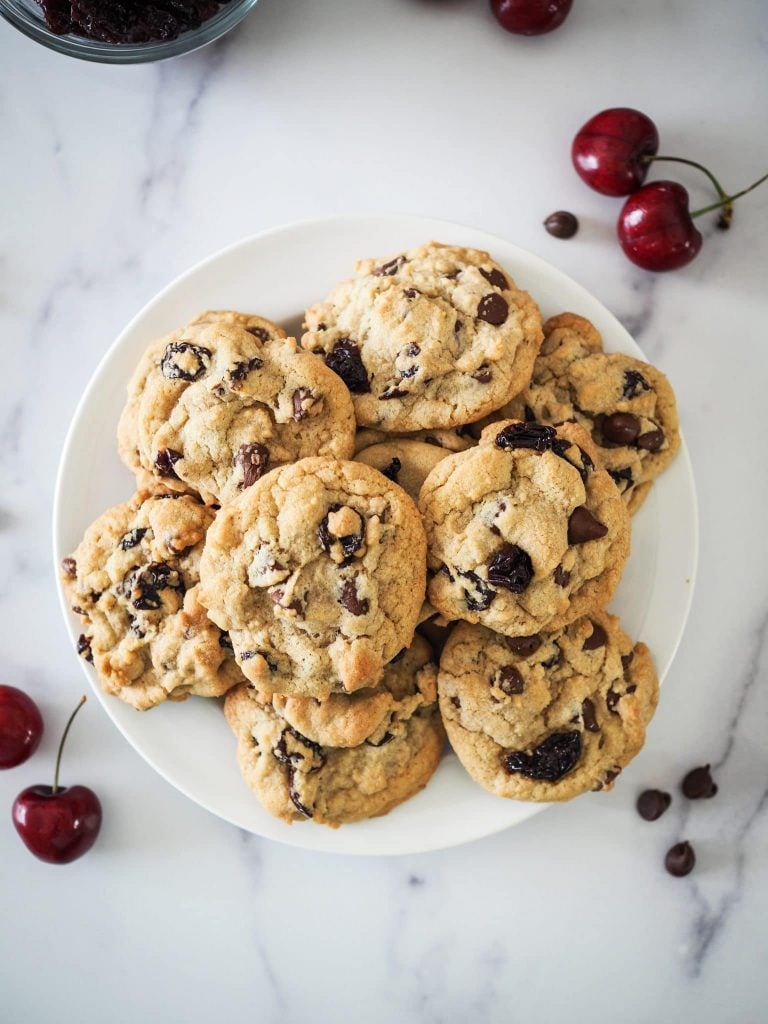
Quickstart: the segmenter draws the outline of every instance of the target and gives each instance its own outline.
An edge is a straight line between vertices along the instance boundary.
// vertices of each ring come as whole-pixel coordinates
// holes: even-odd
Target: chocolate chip
[[[210,358],[212,353],[209,349],[186,342],[180,343],[171,343],[167,346],[161,359],[160,367],[163,374],[169,380],[179,379],[188,382],[198,381],[207,371],[206,357]],[[191,354],[192,362],[196,363],[196,367],[192,370],[184,369],[177,360],[178,355]]]
[[[71,577],[75,577],[77,573],[77,568],[75,559],[71,557],[67,557],[62,560],[61,565],[62,569],[67,576]]]
[[[543,223],[544,227],[549,234],[560,239],[568,239],[572,237],[577,233],[579,226],[579,222],[575,215],[568,211],[556,211],[548,216]]]
[[[634,657],[634,651],[631,651],[626,655],[621,656],[621,661],[625,674]]]
[[[594,704],[589,698],[585,698],[582,704],[582,719],[586,730],[593,732],[600,732],[600,725],[597,723]]]
[[[495,590],[491,588],[475,573],[471,571],[459,571],[459,575],[464,578],[469,580],[473,584],[474,592],[470,592],[467,588],[464,588],[464,594],[465,600],[468,610],[473,611],[482,611],[488,608],[497,595]]]
[[[362,361],[358,345],[347,337],[338,339],[333,349],[325,358],[326,365],[340,377],[353,394],[362,394],[370,392],[370,385],[365,367]]]
[[[623,396],[631,400],[636,397],[641,389],[647,391],[651,391],[651,386],[643,376],[637,371],[632,369],[624,371]]]
[[[287,770],[288,780],[288,784],[289,798],[298,811],[306,817],[311,819],[313,816],[312,812],[306,805],[302,803],[294,786],[295,776],[295,770],[290,765]]]
[[[567,732],[565,733],[553,733],[529,753],[522,751],[510,751],[503,756],[502,763],[508,773],[519,773],[531,779],[552,782],[556,782],[574,769],[580,758],[582,750],[581,732]]]
[[[382,474],[392,481],[397,482],[398,473],[402,467],[401,459],[393,457],[389,465],[381,470]]]
[[[508,283],[505,277],[498,269],[494,268],[490,270],[486,270],[482,268],[478,268],[481,275],[493,286],[502,289],[508,289]]]
[[[606,440],[619,445],[630,445],[637,439],[640,432],[640,422],[633,414],[618,412],[604,417],[601,426],[603,436]]]
[[[245,328],[246,331],[261,341],[265,343],[270,340],[271,335],[266,329],[258,326],[250,326]]]
[[[634,482],[631,470],[629,467],[616,470],[608,470],[609,475],[614,481],[619,489],[623,492],[627,490],[632,486]],[[626,484],[626,486],[622,487],[622,483]]]
[[[513,423],[506,426],[497,434],[494,443],[497,447],[503,450],[512,450],[520,448],[531,449],[541,452],[551,450],[553,442],[556,438],[556,430],[552,427],[529,421],[523,423]]]
[[[340,544],[343,557],[342,566],[348,565],[352,562],[355,552],[362,546],[363,532],[337,537],[330,533],[328,526],[328,517],[330,513],[338,511],[342,506],[338,503],[330,506],[329,511],[322,520],[318,528],[318,536],[323,550],[329,553],[335,543]]]
[[[608,770],[605,774],[603,781],[604,786],[608,786],[619,776],[621,772],[621,768],[617,768],[612,770]]]
[[[406,355],[410,357],[414,357],[420,354],[421,350],[419,345],[415,343],[410,343],[406,346],[404,351]]]
[[[496,686],[509,696],[523,694],[525,684],[523,677],[517,668],[513,666],[504,666],[499,670],[495,684]]]
[[[451,696],[451,702],[456,709],[460,709],[461,708],[461,704],[460,700],[457,696],[453,696],[452,698]]]
[[[364,742],[368,745],[377,748],[381,747],[392,741],[394,739],[394,735],[389,732],[385,732],[381,739],[377,742],[373,742],[373,741],[367,738]]]
[[[300,600],[296,598],[288,604],[284,604],[285,593],[283,589],[278,588],[269,591],[270,599],[277,605],[282,608],[296,612],[297,615],[303,615],[304,610]]]
[[[160,475],[165,478],[179,479],[175,469],[175,463],[184,457],[181,452],[168,448],[159,450],[155,458],[154,465]]]
[[[294,391],[292,396],[293,412],[293,419],[298,422],[306,418],[309,414],[309,409],[305,408],[304,404],[309,399],[315,400],[311,390],[303,388],[299,388]],[[309,406],[314,403],[309,402]]]
[[[472,378],[478,382],[484,384],[489,382],[492,378],[492,372],[490,367],[483,365],[476,370],[471,374]]]
[[[564,588],[569,584],[571,577],[571,572],[564,570],[562,565],[558,565],[554,571],[553,578],[556,585]]]
[[[683,840],[669,849],[665,857],[665,868],[672,875],[676,877],[683,877],[689,874],[695,865],[695,854],[693,849],[689,842]]]
[[[421,294],[417,289],[413,288],[405,289],[403,291],[404,296],[411,299],[415,298]]]
[[[606,704],[608,709],[611,713],[618,714],[615,709],[622,695],[612,689],[608,689],[606,696]]]
[[[356,584],[354,580],[347,580],[343,583],[341,595],[339,600],[345,609],[355,616],[361,616],[367,614],[369,609],[369,603],[367,599],[359,599],[357,593]]]
[[[128,550],[136,546],[147,532],[147,528],[135,528],[124,535],[120,542],[120,548],[124,551]]]
[[[394,276],[398,270],[406,261],[405,255],[400,255],[390,261],[374,269],[373,274],[375,276]]]
[[[162,606],[162,600],[160,594],[161,590],[168,589],[183,592],[185,588],[179,572],[163,562],[153,562],[141,569],[135,569],[126,576],[123,582],[123,591],[125,596],[132,601],[133,607],[139,610],[157,610]]]
[[[522,657],[527,657],[535,653],[541,645],[541,637],[536,634],[531,636],[505,637],[506,646],[514,653]]]
[[[262,444],[254,442],[247,444],[243,444],[234,457],[233,464],[242,468],[243,474],[243,480],[239,485],[240,490],[248,488],[261,478],[268,468],[270,457],[269,450]]]
[[[494,326],[499,326],[505,323],[508,316],[509,309],[507,301],[499,294],[495,292],[488,294],[481,299],[478,305],[476,314],[477,318]]]
[[[83,634],[81,634],[78,638],[76,647],[77,653],[89,663],[93,663],[93,656],[91,646],[91,639]]]
[[[255,357],[249,360],[236,362],[233,368],[228,371],[228,375],[231,385],[234,390],[239,390],[239,385],[245,380],[249,373],[263,366],[263,360],[257,357]],[[254,328],[251,333],[255,330]]]
[[[493,585],[502,587],[516,594],[521,594],[527,589],[534,575],[534,570],[530,556],[521,548],[513,544],[504,544],[494,556],[488,566],[488,581]]]
[[[401,389],[395,384],[391,384],[386,387],[379,397],[379,400],[389,400],[407,396],[410,392]]]
[[[639,815],[646,821],[654,821],[661,817],[669,807],[671,803],[671,795],[665,792],[654,789],[650,789],[642,792],[637,799],[636,807]]]
[[[605,630],[599,623],[591,622],[593,630],[590,636],[586,638],[583,644],[582,650],[587,651],[591,651],[604,646],[607,641],[607,635]]]
[[[665,440],[665,435],[661,430],[657,429],[643,433],[637,439],[635,443],[637,448],[651,452],[656,452],[660,450],[664,444]]]
[[[682,780],[681,788],[684,795],[690,800],[713,798],[719,789],[714,782],[710,773],[710,764],[692,769]]]
[[[219,640],[219,646],[225,650],[234,653],[233,645],[229,633],[225,631],[220,631]]]
[[[607,527],[596,519],[585,506],[578,506],[571,514],[568,521],[568,543],[572,545],[584,543],[601,538],[606,535],[608,531]]]
[[[287,726],[282,732],[280,737],[272,752],[276,760],[283,764],[295,766],[303,760],[316,758],[321,762],[310,770],[315,771],[324,766],[326,762],[326,757],[322,746],[307,737],[291,726]],[[288,737],[293,738],[292,750],[288,750]],[[304,752],[297,748],[297,744],[306,748]]]

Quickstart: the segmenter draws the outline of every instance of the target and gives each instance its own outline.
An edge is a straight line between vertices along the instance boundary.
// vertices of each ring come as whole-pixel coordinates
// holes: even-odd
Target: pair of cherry
[[[53,786],[35,785],[27,788],[18,795],[13,804],[12,818],[17,831],[27,848],[40,859],[55,864],[68,863],[83,855],[94,843],[100,830],[102,815],[101,805],[95,793],[87,787],[79,785],[70,787],[59,786],[58,781],[62,751],[72,721],[86,700],[83,696],[66,725],[58,751]],[[43,720],[37,704],[26,694],[15,687],[0,685],[0,769],[12,768],[25,762],[37,750],[43,733]]]
[[[659,133],[653,121],[642,112],[629,108],[610,108],[595,115],[579,130],[572,143],[572,161],[580,177],[596,191],[609,196],[628,196],[619,216],[617,227],[619,242],[625,254],[635,264],[649,271],[665,271],[680,268],[693,260],[701,249],[703,237],[693,221],[703,214],[718,209],[718,225],[722,230],[730,227],[733,214],[732,202],[765,181],[768,174],[735,195],[727,195],[713,174],[699,163],[683,158],[658,155]],[[666,180],[643,184],[651,164],[658,161],[676,162],[697,168],[708,177],[717,194],[717,201],[691,213],[688,191],[677,182]]]

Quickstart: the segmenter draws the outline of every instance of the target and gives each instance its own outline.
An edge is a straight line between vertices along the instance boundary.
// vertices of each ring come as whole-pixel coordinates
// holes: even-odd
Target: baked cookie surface
[[[246,677],[263,691],[324,698],[334,692],[348,692],[378,684],[385,665],[403,648],[410,644],[425,592],[426,540],[417,507],[404,491],[377,471],[359,463],[312,457],[272,471],[220,510],[208,535],[201,565],[202,599],[215,623],[230,633],[238,661]]]
[[[544,327],[545,341],[535,362],[531,384],[501,410],[500,415],[523,419],[532,419],[547,424],[573,420],[586,429],[598,447],[601,461],[619,488],[632,513],[641,505],[654,479],[669,465],[679,448],[680,434],[674,393],[666,377],[652,365],[623,354],[603,352],[601,335],[590,322],[574,314],[565,313],[548,320]]]
[[[441,657],[438,686],[441,713],[452,746],[469,774],[482,786],[494,795],[521,800],[546,801],[566,800],[589,790],[610,789],[617,775],[640,750],[658,699],[658,680],[647,646],[631,642],[614,616],[597,611],[555,632],[505,638],[481,626],[459,623],[451,633]]]
[[[448,428],[476,420],[498,408],[527,385],[542,338],[540,315],[536,303],[484,252],[431,242],[403,253],[384,263],[364,259],[356,265],[356,276],[337,285],[327,299],[306,311],[302,348],[323,355],[327,364],[343,379],[352,394],[358,424],[390,431],[413,431],[432,428]]]
[[[208,697],[219,696],[244,679],[234,660],[228,637],[210,621],[199,600],[199,562],[205,536],[214,513],[191,496],[177,494],[149,495],[137,493],[129,502],[110,508],[89,527],[76,551],[62,562],[62,578],[67,598],[85,625],[77,647],[80,654],[94,664],[104,691],[143,711],[168,699],[179,700],[190,694]]]
[[[445,739],[436,703],[436,668],[430,646],[418,636],[411,647],[386,668],[381,686],[349,695],[333,695],[326,701],[273,695],[271,699],[247,684],[237,688],[225,700],[225,715],[238,739],[238,763],[244,779],[270,813],[289,822],[311,818],[316,822],[333,826],[384,814],[425,786],[439,763]]]
[[[569,422],[557,427],[503,420],[486,428],[477,447],[442,459],[427,477],[418,499],[428,538],[428,565],[433,574],[428,586],[428,600],[448,620],[460,619],[481,624],[506,635],[529,635],[545,628],[555,629],[609,603],[629,554],[630,524],[628,512],[610,476],[598,466],[595,448],[585,430]]]
[[[420,441],[394,439],[389,441],[367,447],[355,456],[355,460],[376,469],[405,490],[413,500],[417,502],[421,487],[434,466],[449,454],[446,449]]]

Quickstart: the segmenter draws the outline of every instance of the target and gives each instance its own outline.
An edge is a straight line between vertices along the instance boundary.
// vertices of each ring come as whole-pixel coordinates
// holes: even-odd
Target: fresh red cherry
[[[62,752],[69,729],[76,714],[86,701],[84,696],[71,715],[63,734],[58,753],[53,786],[37,785],[29,787],[20,793],[13,804],[12,817],[15,828],[28,849],[41,860],[54,864],[70,863],[88,851],[94,843],[99,833],[102,817],[101,805],[95,793],[85,786],[59,787],[58,780]]]
[[[548,33],[559,27],[567,17],[572,7],[572,0],[490,0],[491,8],[496,18],[503,28],[512,33],[530,36]]]
[[[640,188],[627,199],[620,214],[618,224],[618,236],[623,251],[633,263],[649,271],[666,271],[680,268],[695,258],[702,246],[702,236],[695,226],[689,208],[689,194],[683,186],[671,181],[657,181]]]
[[[621,196],[634,192],[644,182],[650,163],[649,158],[657,153],[659,145],[658,131],[653,121],[641,112],[631,108],[610,108],[598,113],[584,124],[573,140],[571,153],[574,166],[578,174],[591,187],[604,195]]]
[[[36,703],[22,691],[12,686],[0,685],[0,770],[17,766],[27,760],[36,750],[40,742],[44,729],[42,717]]]

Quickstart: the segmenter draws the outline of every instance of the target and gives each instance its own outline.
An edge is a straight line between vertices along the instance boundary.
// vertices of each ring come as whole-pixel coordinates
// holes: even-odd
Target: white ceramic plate
[[[538,301],[545,317],[567,309],[588,317],[603,334],[606,350],[643,355],[624,328],[594,297],[554,267],[498,237],[448,222],[412,217],[384,216],[328,219],[285,227],[244,240],[192,268],[153,299],[123,331],[98,366],[78,406],[62,453],[54,504],[54,555],[56,567],[77,545],[87,525],[106,508],[130,497],[133,480],[116,455],[115,433],[127,382],[140,355],[149,341],[181,325],[205,308],[228,308],[258,312],[296,332],[304,308],[323,297],[338,280],[348,276],[357,257],[382,257],[431,239],[488,250]],[[443,848],[483,837],[519,823],[543,807],[494,798],[473,783],[452,753],[446,755],[427,789],[386,816],[333,830],[307,822],[290,826],[267,815],[241,779],[235,761],[235,743],[217,702],[194,698],[141,713],[100,692],[92,667],[78,659],[102,705],[130,744],[169,782],[208,810],[249,832],[308,849],[360,854],[403,854]],[[698,544],[697,508],[690,462],[684,442],[675,463],[658,481],[634,522],[631,557],[613,605],[629,634],[650,644],[661,678],[667,672],[681,637],[692,596]],[[81,628],[59,591],[73,646]]]

